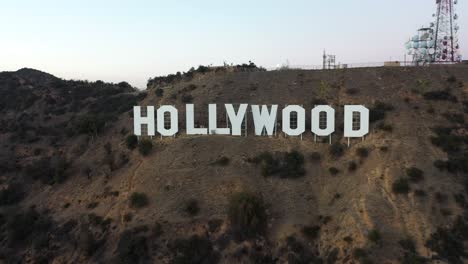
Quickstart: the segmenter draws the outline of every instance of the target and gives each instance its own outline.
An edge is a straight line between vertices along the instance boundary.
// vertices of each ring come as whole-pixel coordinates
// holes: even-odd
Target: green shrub
[[[75,130],[80,134],[86,134],[92,136],[97,136],[103,129],[105,125],[105,119],[101,116],[90,114],[86,115],[84,115],[77,118],[75,122]]]
[[[415,167],[411,167],[406,169],[406,174],[411,182],[419,182],[424,179],[424,172],[421,170]]]
[[[464,245],[464,241],[468,239],[467,233],[467,227],[464,220],[460,216],[451,228],[439,227],[435,233],[431,234],[431,236],[426,243],[426,247],[437,253],[439,257],[445,260],[449,263],[465,263],[461,260],[466,256]]]
[[[395,108],[391,105],[390,104],[379,101],[378,100],[370,110],[370,112],[369,121],[372,123],[381,120],[385,119],[386,115],[387,112],[395,110],[393,109]]]
[[[228,209],[228,216],[234,231],[241,237],[251,237],[259,234],[263,234],[266,230],[267,219],[266,210],[263,200],[260,196],[249,192],[239,192],[232,195],[229,200]]]
[[[193,99],[192,95],[188,94],[184,94],[183,96],[182,94],[181,101],[183,103],[190,103],[194,100]]]
[[[314,162],[320,161],[321,160],[321,156],[319,152],[312,152],[309,157],[310,157],[310,160]]]
[[[371,230],[368,234],[368,236],[367,236],[369,241],[373,243],[376,243],[380,242],[382,238],[380,232],[378,231],[380,230],[375,229]]]
[[[415,195],[419,197],[422,197],[426,196],[426,192],[424,190],[420,189],[416,189],[414,192]]]
[[[126,145],[128,149],[132,150],[136,148],[138,144],[138,137],[135,135],[128,135],[126,138]]]
[[[144,235],[140,234],[136,231],[132,230],[125,230],[121,235],[119,241],[117,245],[117,255],[116,262],[124,264],[139,263],[145,263],[149,261],[148,256],[148,250],[147,239]]]
[[[334,167],[330,167],[329,170],[330,174],[332,175],[336,175],[340,172],[339,169],[338,169]]]
[[[388,132],[392,132],[393,130],[393,126],[391,124],[387,124],[383,122],[381,122],[377,124],[376,128],[380,130],[382,130]]]
[[[352,172],[356,171],[357,167],[357,163],[355,161],[351,161],[350,163],[349,161],[348,167],[348,171]]]
[[[25,174],[30,177],[34,180],[38,180],[45,184],[51,185],[57,183],[63,183],[66,179],[68,175],[67,171],[69,166],[68,162],[62,157],[58,156],[54,156],[51,158],[42,158],[36,161],[29,165],[25,169]]]
[[[465,123],[464,114],[462,113],[447,112],[442,115],[449,121],[456,124],[463,124]]]
[[[184,206],[184,210],[188,215],[193,216],[197,215],[200,210],[198,203],[199,202],[195,199],[189,199],[189,200],[185,202]]]
[[[199,235],[194,235],[189,238],[177,239],[169,244],[168,247],[171,251],[173,256],[172,263],[177,264],[207,263],[215,264],[219,262],[220,257],[218,252],[214,250],[214,248],[211,242],[208,238],[197,236]]]
[[[320,230],[320,226],[316,226],[318,225],[314,226],[304,226],[301,231],[304,236],[311,240],[315,240],[318,236]]]
[[[394,182],[392,186],[392,191],[397,194],[406,194],[409,192],[410,188],[408,181],[406,178],[400,178]]]
[[[149,201],[147,196],[145,193],[141,193],[135,192],[130,196],[130,206],[133,208],[142,208],[148,205]]]
[[[451,94],[447,91],[442,90],[438,91],[433,91],[424,93],[423,96],[426,100],[432,100],[447,101],[456,102],[458,101],[456,97]]]
[[[230,159],[228,157],[222,156],[212,163],[213,165],[226,166],[230,163]]]
[[[22,200],[24,199],[25,194],[21,185],[17,183],[12,183],[14,184],[11,184],[6,188],[0,190],[0,206],[11,205],[16,204]]]
[[[143,139],[139,141],[138,145],[138,149],[141,155],[146,156],[150,154],[152,150],[153,146],[153,144],[151,140],[149,139]]]
[[[356,153],[360,158],[364,158],[368,157],[369,153],[368,149],[364,147],[361,147],[356,149]]]
[[[164,90],[160,88],[156,88],[158,89],[155,89],[155,95],[158,97],[162,97],[164,93]]]
[[[25,212],[21,212],[14,215],[9,218],[7,224],[6,228],[7,232],[7,239],[8,243],[12,246],[16,246],[20,245],[23,246],[27,245],[36,244],[34,243],[37,238],[42,237],[47,233],[52,226],[52,223],[49,217],[40,214],[34,209],[30,209]]]
[[[278,157],[274,157],[270,152],[264,152],[252,159],[251,161],[257,164],[261,164],[262,171],[262,175],[266,177],[267,176],[278,175],[282,178],[297,178],[305,175],[304,162],[304,156],[300,153],[296,151],[291,151],[293,152],[281,153]]]
[[[341,157],[344,153],[345,149],[345,145],[338,142],[334,142],[330,147],[329,151],[331,155],[332,156],[336,158],[337,158]]]

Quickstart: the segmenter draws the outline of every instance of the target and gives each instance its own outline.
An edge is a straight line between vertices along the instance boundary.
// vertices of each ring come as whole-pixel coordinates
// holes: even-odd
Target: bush
[[[200,210],[198,203],[199,202],[195,199],[191,199],[187,201],[186,201],[184,205],[184,210],[188,215],[193,216],[197,215]]]
[[[193,99],[192,95],[188,94],[184,94],[183,96],[182,94],[181,101],[183,103],[190,103],[194,100]]]
[[[320,161],[321,160],[321,156],[319,152],[312,152],[310,155],[310,160],[314,162]]]
[[[265,206],[262,198],[255,194],[248,192],[239,192],[232,195],[229,200],[228,209],[228,216],[234,231],[241,237],[251,237],[259,234],[263,234],[266,230],[267,219]]]
[[[297,178],[302,176],[305,174],[304,163],[304,156],[300,153],[296,151],[286,153],[282,153],[279,157],[273,157],[272,153],[266,152],[262,153],[256,157],[251,160],[255,163],[260,163],[262,168],[262,175],[266,177],[278,174],[282,178]]]
[[[89,114],[88,115],[84,115],[79,117],[78,118],[75,122],[75,130],[80,134],[86,134],[92,136],[97,136],[103,129],[105,125],[105,120],[103,117],[95,115]]]
[[[162,97],[164,93],[164,90],[160,88],[157,88],[155,91],[155,95],[158,97]]]
[[[424,172],[421,170],[415,167],[411,167],[406,169],[406,174],[411,182],[419,182],[424,179]]]
[[[117,254],[118,258],[116,259],[118,263],[126,264],[137,263],[146,263],[148,257],[148,253],[147,238],[136,231],[126,230],[121,235],[117,247]]]
[[[63,183],[66,179],[68,175],[67,172],[69,165],[67,161],[63,157],[55,156],[51,158],[43,158],[34,162],[30,165],[27,166],[25,170],[25,174],[30,177],[34,180],[40,180],[42,183],[51,185],[57,183]]]
[[[145,193],[141,193],[135,192],[130,196],[130,206],[133,208],[142,208],[148,205],[149,201],[147,196]]]
[[[329,171],[331,175],[336,175],[340,172],[337,168],[333,167],[331,167],[330,166]]]
[[[138,144],[138,137],[135,135],[128,135],[126,138],[126,145],[128,149],[132,150],[136,148]]]
[[[350,172],[354,172],[357,168],[357,163],[353,161],[351,161],[348,165],[348,169]]]
[[[25,246],[26,245],[31,245],[37,238],[42,237],[48,232],[52,225],[51,219],[47,217],[40,214],[34,209],[30,209],[25,212],[23,212],[13,215],[8,221],[6,226],[8,243],[12,246],[17,245]]]
[[[151,140],[147,139],[142,139],[138,144],[138,149],[141,155],[146,156],[150,154],[152,150],[153,146],[153,144]]]
[[[302,234],[306,237],[311,240],[315,240],[318,236],[320,230],[320,226],[304,226],[302,229]]]
[[[392,186],[392,191],[397,194],[406,194],[409,192],[410,188],[408,181],[406,178],[400,178],[394,182]]]
[[[369,120],[371,123],[376,122],[376,121],[385,119],[386,113],[386,112],[395,110],[394,109],[394,107],[392,105],[379,101],[378,100],[370,110],[370,113]]]
[[[177,239],[168,245],[169,249],[172,251],[173,255],[172,263],[177,264],[207,263],[215,264],[219,262],[220,257],[218,252],[214,250],[213,246],[211,241],[207,238],[194,235],[189,238],[183,239]]]
[[[332,156],[336,158],[337,158],[341,157],[344,153],[345,147],[345,145],[338,142],[334,142],[330,147],[329,151]]]
[[[361,148],[356,149],[356,153],[360,158],[364,158],[368,157],[369,153],[368,149],[363,147],[359,147]]]
[[[385,122],[380,122],[376,127],[377,129],[388,132],[392,132],[393,130],[393,126],[389,124],[383,123]]]
[[[7,188],[0,190],[0,206],[11,205],[16,204],[22,200],[24,198],[25,194],[21,185],[16,183],[12,184],[10,184]]]
[[[230,163],[230,159],[227,157],[223,156],[217,159],[217,160],[213,162],[213,165],[226,166]]]
[[[463,219],[458,218],[456,222],[452,228],[445,228],[439,227],[435,233],[431,234],[430,240],[429,238],[426,243],[426,247],[427,247],[438,254],[438,256],[445,260],[449,263],[465,263],[461,260],[467,255],[464,249],[464,242],[467,238],[467,228],[464,223]]]
[[[426,192],[425,191],[421,189],[418,189],[414,191],[414,194],[419,197],[423,197],[426,196]]]
[[[381,239],[381,235],[379,231],[380,230],[374,229],[369,232],[367,238],[368,236],[368,240],[374,243],[376,243],[380,242],[382,238]]]
[[[440,91],[433,91],[424,93],[423,96],[426,100],[433,100],[446,101],[457,102],[457,98],[451,94],[447,91],[442,90]]]

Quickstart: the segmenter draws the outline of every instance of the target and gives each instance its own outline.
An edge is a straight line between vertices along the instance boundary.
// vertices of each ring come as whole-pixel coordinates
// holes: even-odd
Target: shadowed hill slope
[[[1,149],[0,221],[2,236],[0,257],[8,261],[37,262],[48,259],[56,262],[193,263],[423,263],[436,259],[448,263],[463,263],[468,232],[465,215],[468,165],[467,102],[468,66],[451,66],[414,68],[378,68],[319,71],[292,70],[267,72],[251,67],[246,70],[203,70],[185,76],[153,79],[145,92],[138,92],[126,83],[112,84],[100,82],[66,81],[32,70],[0,73]],[[331,104],[336,110],[336,131],[329,146],[328,139],[315,140],[309,131],[302,138],[285,136],[281,133],[272,138],[254,136],[250,119],[247,137],[220,136],[187,136],[183,131],[174,138],[133,141],[132,106],[171,104],[179,109],[180,129],[185,129],[185,103],[195,103],[197,124],[207,126],[207,107],[208,103],[299,104],[309,110],[316,104]],[[344,104],[362,104],[371,109],[371,132],[363,139],[353,139],[348,149],[342,136],[343,108]],[[220,127],[226,124],[225,113],[219,108],[218,120]]]

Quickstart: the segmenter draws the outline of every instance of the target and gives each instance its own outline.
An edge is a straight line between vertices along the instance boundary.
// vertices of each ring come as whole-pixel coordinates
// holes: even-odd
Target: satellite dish
[[[430,48],[428,51],[429,54],[432,55],[435,53],[435,49],[434,48]]]

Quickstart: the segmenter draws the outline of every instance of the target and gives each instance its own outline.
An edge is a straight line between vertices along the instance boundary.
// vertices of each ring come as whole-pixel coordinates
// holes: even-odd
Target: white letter
[[[172,106],[168,105],[162,105],[157,111],[157,131],[163,136],[171,136],[175,135],[178,131],[178,112],[176,108]],[[165,114],[166,112],[170,113],[170,120],[171,124],[170,129],[166,129],[165,126]]]
[[[286,107],[285,107],[282,112],[282,129],[284,133],[290,136],[298,136],[305,132],[305,109],[302,107],[298,105],[290,105]],[[291,128],[290,118],[291,112],[296,112],[297,114],[297,127],[294,129]]]
[[[142,118],[141,114],[141,110],[140,106],[134,106],[133,110],[134,110],[133,114],[134,122],[134,134],[138,136],[141,136],[141,126],[142,124],[146,124],[148,129],[147,130],[148,136],[154,136],[155,134],[155,127],[154,110],[154,106],[147,106],[147,116]]]
[[[335,130],[335,110],[329,106],[327,105],[319,105],[312,109],[311,114],[311,131],[315,134],[319,136],[328,136],[334,132]],[[325,111],[326,115],[326,128],[322,129],[320,127],[320,113]]]
[[[344,110],[344,137],[362,137],[369,133],[369,109],[361,105],[345,105]],[[358,130],[353,130],[353,113],[359,113],[360,117],[359,116],[360,122]]]
[[[217,128],[217,119],[216,104],[209,104],[209,133],[212,134],[229,135],[230,133],[230,128]]]
[[[276,122],[277,111],[278,105],[272,105],[271,109],[271,113],[268,112],[268,108],[267,105],[262,105],[261,113],[258,105],[251,105],[254,122],[255,130],[255,135],[262,135],[263,128],[264,130],[265,128],[268,136],[272,136],[274,131],[275,122]]]
[[[186,130],[187,135],[204,135],[208,134],[208,132],[207,128],[195,128],[194,125],[194,105],[192,104],[186,104],[186,126],[187,126]]]
[[[225,104],[225,106],[232,129],[232,135],[240,136],[241,134],[241,129],[242,123],[244,119],[248,104],[240,104],[239,109],[237,115],[236,114],[232,104]]]

